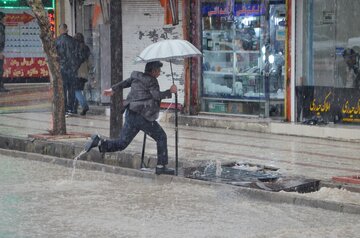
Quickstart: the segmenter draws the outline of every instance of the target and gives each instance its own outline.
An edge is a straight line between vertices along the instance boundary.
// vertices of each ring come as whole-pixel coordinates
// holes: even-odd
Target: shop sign
[[[32,58],[28,57],[26,58],[6,58],[4,64],[4,72],[3,76],[6,78],[21,78],[25,77],[32,78],[48,78],[49,76],[49,71],[47,65],[47,63],[44,57],[40,57]]]
[[[27,2],[27,0],[0,0],[0,7],[3,8],[28,8],[29,6]],[[45,8],[54,8],[55,6],[55,0],[42,0],[42,2]]]
[[[333,24],[335,21],[335,13],[331,11],[323,11],[322,22],[324,24]]]
[[[298,114],[302,113],[305,119],[310,119],[315,116],[321,117],[326,121],[330,122],[338,119],[339,121],[353,123],[360,123],[360,90],[352,88],[335,88],[331,87],[309,86],[302,86],[300,87],[296,87],[296,91],[298,107]]]
[[[49,72],[42,43],[40,37],[40,29],[30,9],[11,9],[9,8],[4,10],[6,15],[5,21],[6,27],[6,37],[4,53],[5,54],[4,71],[3,77],[7,78],[9,80],[19,79],[21,82],[30,78],[41,81],[49,79]],[[51,9],[47,10],[52,32],[55,33],[55,21],[54,10]]]
[[[231,14],[234,16],[257,16],[264,15],[266,11],[266,8],[264,4],[236,4],[235,2],[233,9],[228,7],[226,2],[222,2],[224,3],[204,3],[202,6],[202,15],[211,17],[212,16],[227,16]]]
[[[21,13],[10,13],[6,14],[5,21],[5,25],[12,26],[16,26],[19,24],[26,24],[34,19],[36,19],[32,15],[25,12]]]

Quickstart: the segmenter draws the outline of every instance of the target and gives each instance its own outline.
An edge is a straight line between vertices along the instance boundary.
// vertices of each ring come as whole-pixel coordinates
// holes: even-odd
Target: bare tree
[[[55,40],[51,31],[51,26],[48,17],[41,0],[28,0],[28,3],[32,10],[38,22],[40,29],[40,36],[43,46],[45,52],[47,57],[47,62],[50,72],[50,77],[52,93],[52,125],[53,127],[51,133],[54,135],[62,135],[66,134],[65,109],[64,97],[62,79],[60,71],[60,65],[58,59],[58,55],[55,46]]]
[[[123,77],[123,67],[122,56],[123,52],[122,37],[122,7],[121,9],[122,1],[120,0],[110,0],[110,36],[111,58],[111,86],[121,81]],[[120,129],[122,128],[122,122],[123,116],[119,106],[123,104],[123,93],[121,90],[121,93],[117,93],[112,96],[111,112],[110,119],[110,137],[114,138],[118,137]]]

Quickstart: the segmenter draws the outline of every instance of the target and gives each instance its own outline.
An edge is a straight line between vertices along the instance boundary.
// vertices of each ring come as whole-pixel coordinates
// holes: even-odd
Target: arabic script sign
[[[236,16],[257,16],[264,15],[266,11],[265,5],[263,4],[244,4],[246,3],[241,4],[235,3],[234,5],[232,4],[228,4],[225,2],[221,3],[204,3],[202,7],[202,15],[211,17],[212,16],[227,16],[231,14],[231,15]]]
[[[305,119],[309,119],[315,116],[320,116],[326,121],[330,122],[337,118],[343,122],[360,123],[360,90],[351,88],[338,88],[314,86],[302,86],[300,87],[296,87],[298,115],[302,114]]]
[[[44,57],[39,57],[37,58],[7,58],[5,59],[4,68],[4,75],[2,75],[6,78],[21,78],[19,77],[41,78],[45,77],[45,78],[49,77],[49,71],[47,65],[47,63]]]

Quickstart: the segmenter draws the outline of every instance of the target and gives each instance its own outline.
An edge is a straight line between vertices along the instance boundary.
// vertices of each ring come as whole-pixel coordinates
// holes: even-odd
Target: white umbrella
[[[174,85],[174,80],[172,67],[172,63],[178,60],[191,57],[197,56],[201,56],[202,54],[196,47],[186,40],[175,39],[173,40],[163,40],[150,45],[144,49],[136,59],[135,62],[143,62],[162,61],[166,61],[170,62],[170,66],[172,79]],[[178,173],[178,118],[177,114],[178,108],[178,96],[175,92],[175,152],[176,176]],[[143,158],[144,151],[146,138],[146,134],[145,133],[144,140],[142,158]]]
[[[196,47],[186,40],[175,39],[173,40],[166,40],[160,41],[150,45],[144,49],[136,59],[135,62],[144,62],[161,61],[161,60],[170,62],[173,60],[183,59],[185,58],[203,55]]]

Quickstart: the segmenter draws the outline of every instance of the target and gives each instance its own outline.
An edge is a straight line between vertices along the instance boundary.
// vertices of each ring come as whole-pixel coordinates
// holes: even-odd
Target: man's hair
[[[4,12],[0,12],[0,20],[1,20],[5,17],[5,13]]]
[[[85,43],[84,37],[82,33],[76,33],[74,37],[74,38],[80,42],[81,43]]]
[[[67,24],[63,23],[59,25],[59,29],[66,31],[68,30],[68,28]]]
[[[152,70],[161,68],[164,65],[159,61],[154,61],[152,62],[148,62],[145,67],[145,72],[150,73]]]
[[[345,57],[355,56],[356,54],[355,50],[351,48],[349,48],[345,49],[342,53],[342,56]]]

